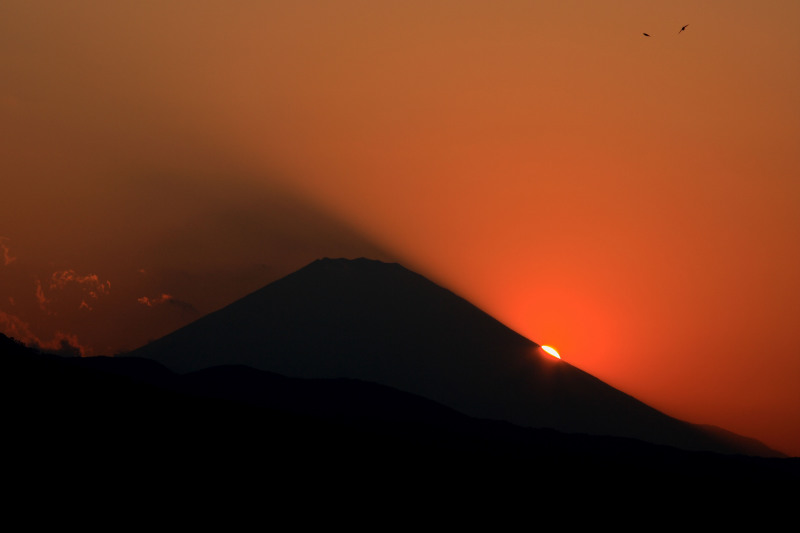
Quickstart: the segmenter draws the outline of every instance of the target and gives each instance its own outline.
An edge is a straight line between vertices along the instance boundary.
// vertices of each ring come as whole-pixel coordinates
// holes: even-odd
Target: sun
[[[562,359],[561,358],[558,352],[553,348],[549,346],[543,345],[540,347],[547,353],[558,359]]]

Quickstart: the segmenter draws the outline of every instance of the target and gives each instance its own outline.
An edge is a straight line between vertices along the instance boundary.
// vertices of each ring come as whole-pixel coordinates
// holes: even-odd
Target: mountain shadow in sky
[[[130,353],[134,356],[155,359],[176,372],[187,372],[220,365],[244,365],[293,377],[316,378],[353,378],[386,385],[442,403],[472,417],[508,421],[525,427],[550,428],[568,432],[627,437],[687,449],[769,456],[781,455],[753,439],[736,438],[670,417],[572,366],[542,353],[538,345],[515,332],[460,297],[397,264],[369,260],[321,259],[179,330]]]

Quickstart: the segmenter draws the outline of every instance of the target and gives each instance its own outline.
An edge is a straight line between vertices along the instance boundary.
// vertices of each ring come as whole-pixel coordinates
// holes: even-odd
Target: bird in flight
[[[649,37],[651,36],[647,33],[643,33],[644,36]]]
[[[687,24],[682,27],[678,33],[679,34],[685,30],[688,26],[690,24]]]

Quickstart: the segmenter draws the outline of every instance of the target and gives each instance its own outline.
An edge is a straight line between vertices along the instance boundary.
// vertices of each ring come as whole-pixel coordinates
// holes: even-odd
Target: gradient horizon
[[[743,1],[567,2],[495,1],[246,1],[78,2],[5,2],[0,7],[0,163],[4,206],[0,213],[0,331],[41,346],[99,355],[135,348],[325,255],[396,260],[464,297],[533,341],[555,347],[565,360],[678,419],[721,426],[800,457],[800,159],[799,3],[783,0],[757,5]]]

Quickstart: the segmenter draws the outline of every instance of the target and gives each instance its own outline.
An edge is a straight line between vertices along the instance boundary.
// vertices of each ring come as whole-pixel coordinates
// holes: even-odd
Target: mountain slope
[[[174,371],[186,372],[219,365],[244,365],[289,376],[311,378],[354,378],[386,385],[429,398],[474,417],[502,420],[530,427],[547,427],[564,431],[629,437],[688,449],[766,455],[775,453],[765,447],[744,447],[718,433],[671,418],[574,367],[543,354],[538,345],[516,333],[460,297],[401,266],[368,260],[322,259],[130,354],[155,359]]]
[[[739,484],[797,480],[800,475],[800,460],[750,457],[685,451],[623,438],[565,434],[550,430],[522,428],[508,423],[470,418],[438,403],[391,388],[352,379],[325,380],[290,378],[242,366],[221,366],[178,375],[151,360],[135,358],[66,358],[34,352],[0,335],[0,352],[7,378],[4,390],[12,406],[4,423],[6,434],[7,482],[16,488],[79,479],[120,496],[141,497],[141,486],[164,479],[167,501],[184,491],[210,492],[217,499],[220,489],[253,491],[252,480],[259,479],[293,493],[307,494],[310,485],[334,485],[337,490],[323,491],[326,502],[341,496],[341,503],[352,504],[351,494],[341,488],[359,479],[378,498],[407,495],[409,483],[417,491],[432,487],[438,493],[462,490],[507,507],[509,495],[497,492],[500,486],[519,494],[518,479],[535,479],[538,485],[570,490],[578,480],[663,489],[666,480]]]

